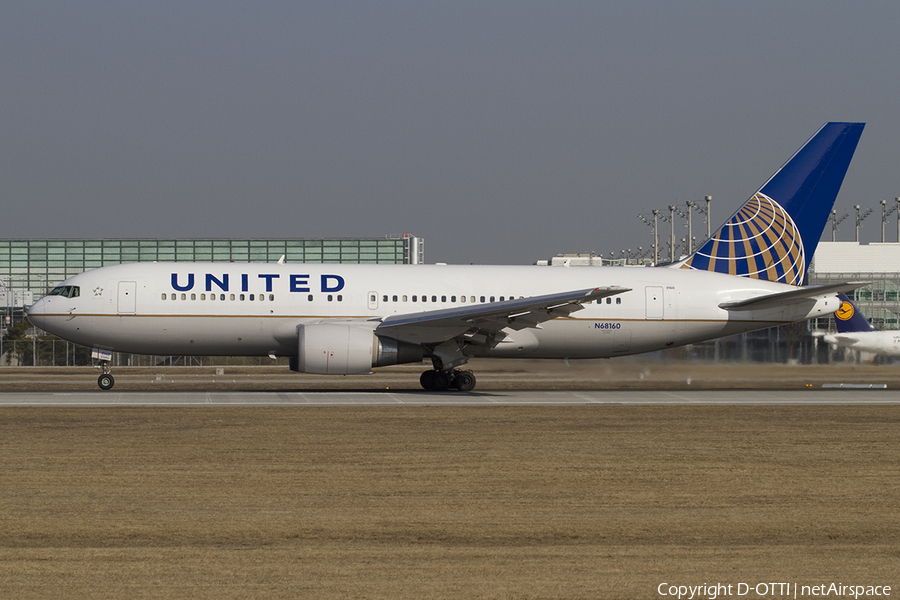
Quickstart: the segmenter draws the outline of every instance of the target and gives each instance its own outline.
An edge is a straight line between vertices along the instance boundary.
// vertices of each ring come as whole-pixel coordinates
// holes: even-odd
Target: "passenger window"
[[[167,296],[167,295],[168,294],[164,293],[163,292],[161,300],[162,298],[162,300],[166,300]]]
[[[622,302],[621,298],[617,297],[616,300],[616,304],[621,304]]]
[[[606,300],[606,304],[611,304],[612,300],[610,297],[607,297]]]
[[[274,294],[270,294],[269,297],[269,301],[274,301]]]
[[[431,298],[431,302],[437,302],[437,297],[433,295]]]
[[[176,294],[174,293],[171,294],[171,299],[172,301],[176,300]]]
[[[230,300],[233,301],[235,300],[235,294],[230,294]]]
[[[461,303],[465,303],[466,301],[466,296],[462,295],[464,296],[460,296],[460,301]]]
[[[337,295],[337,300],[338,302],[342,302],[342,295]]]
[[[312,294],[309,294],[308,297],[308,301],[311,302],[312,302],[314,298]]]
[[[225,301],[226,297],[224,293],[223,293],[221,294],[220,295],[220,299],[221,301]]]
[[[413,295],[412,298],[412,302],[417,302],[417,295]]]
[[[203,301],[207,300],[206,299],[206,295],[205,294],[201,294],[200,296],[200,300]]]
[[[504,301],[504,296],[500,296],[499,301],[502,302]]]
[[[493,296],[490,297],[490,301],[491,303],[495,302],[495,297]]]
[[[332,302],[333,300],[333,295],[329,294],[328,296],[327,294],[327,300],[328,302]]]
[[[471,302],[474,303],[476,301],[475,296],[471,296],[470,299]],[[482,296],[482,300],[483,302],[483,298]]]
[[[382,301],[386,303],[387,301],[388,303],[388,297],[387,295],[383,295],[383,299]]]
[[[442,303],[446,303],[447,299],[448,298],[444,295],[441,296],[441,301]]]
[[[398,296],[397,295],[393,295],[392,297],[392,301],[395,302],[399,301],[398,300]]]
[[[196,300],[196,293],[192,293],[191,296],[191,300],[194,301]]]
[[[255,300],[255,296],[254,294],[250,294],[249,297],[249,301],[253,301]]]
[[[245,301],[245,294],[240,294],[239,296],[239,300],[241,301]]]

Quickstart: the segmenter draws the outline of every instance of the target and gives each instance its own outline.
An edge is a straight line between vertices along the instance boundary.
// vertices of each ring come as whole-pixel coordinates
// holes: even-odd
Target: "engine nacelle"
[[[330,322],[298,325],[298,356],[290,361],[291,370],[304,373],[325,374],[362,374],[369,373],[373,367],[421,361],[423,357],[423,348],[419,345],[378,337],[374,332],[374,325],[340,322]]]

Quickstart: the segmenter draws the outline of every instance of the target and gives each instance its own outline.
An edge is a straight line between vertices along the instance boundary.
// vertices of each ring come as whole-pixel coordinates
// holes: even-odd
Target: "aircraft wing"
[[[719,307],[726,310],[751,310],[759,308],[768,308],[787,305],[796,302],[829,294],[851,291],[869,284],[869,282],[849,282],[829,285],[800,287],[793,290],[749,298],[745,300],[721,303]]]
[[[540,323],[559,317],[565,317],[597,299],[626,292],[631,289],[616,286],[592,288],[532,297],[508,300],[501,302],[475,304],[445,309],[385,317],[375,329],[375,333],[402,341],[417,343],[439,343],[467,333],[482,332],[486,334],[494,334],[505,328],[517,330],[532,327],[540,327]]]

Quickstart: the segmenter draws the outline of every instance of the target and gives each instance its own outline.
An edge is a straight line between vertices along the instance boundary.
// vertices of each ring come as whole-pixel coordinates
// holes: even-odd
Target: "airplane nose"
[[[35,326],[41,327],[45,315],[47,310],[47,302],[46,298],[41,298],[32,304],[27,313],[28,318]]]

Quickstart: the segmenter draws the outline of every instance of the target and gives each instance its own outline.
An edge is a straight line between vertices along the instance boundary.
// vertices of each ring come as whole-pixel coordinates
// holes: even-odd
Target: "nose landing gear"
[[[110,369],[108,361],[101,361],[100,366],[103,372],[98,379],[98,383],[99,387],[103,390],[108,390],[112,388],[115,382],[113,377],[110,373]]]

